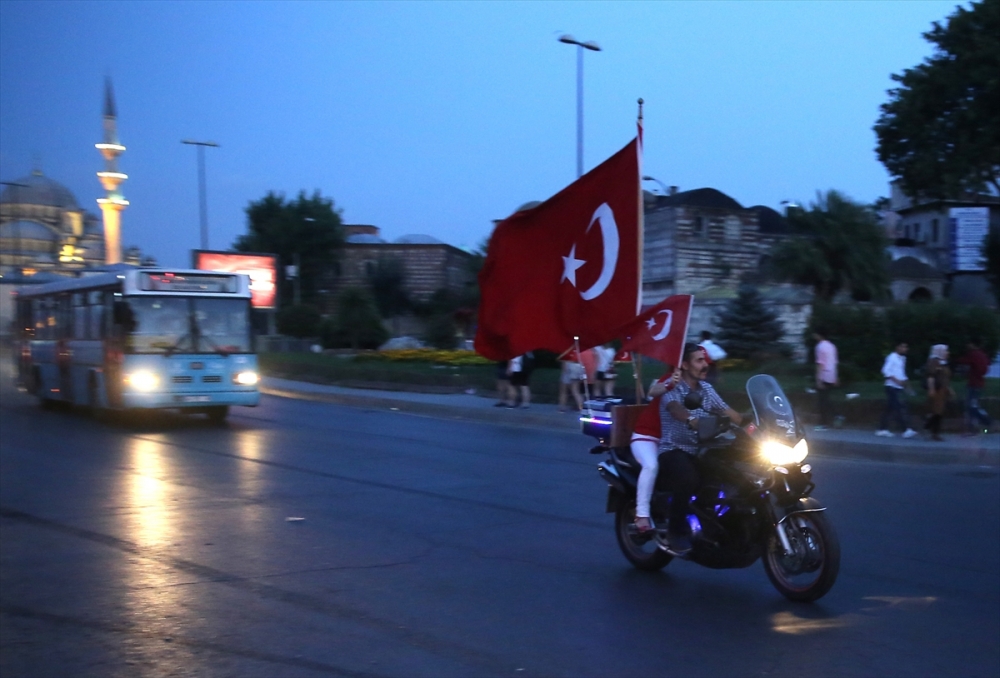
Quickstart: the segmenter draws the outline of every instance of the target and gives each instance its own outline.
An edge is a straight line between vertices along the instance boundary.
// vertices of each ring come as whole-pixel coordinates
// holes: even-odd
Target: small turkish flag
[[[624,339],[622,349],[637,352],[675,367],[679,366],[687,333],[693,299],[692,295],[674,295],[648,309],[620,329],[618,335]]]
[[[640,147],[638,137],[619,152],[545,202],[533,208],[518,212],[498,224],[491,237],[488,252],[479,279],[481,296],[475,345],[476,351],[491,360],[504,360],[538,348],[560,353],[578,337],[581,350],[613,340],[616,329],[629,321],[639,310],[641,239]]]
[[[614,356],[613,362],[618,363],[628,363],[632,361],[632,356],[631,351],[621,350]]]

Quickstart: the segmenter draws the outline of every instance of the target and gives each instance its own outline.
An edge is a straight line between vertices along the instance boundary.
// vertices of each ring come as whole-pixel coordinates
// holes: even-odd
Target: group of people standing
[[[895,437],[891,427],[894,423],[904,439],[919,435],[911,426],[906,397],[914,395],[906,369],[906,360],[909,349],[908,342],[899,342],[885,359],[881,371],[883,377],[886,401],[875,436]],[[923,423],[931,441],[941,441],[941,425],[949,403],[957,397],[951,385],[952,375],[949,347],[944,344],[935,344],[922,371],[921,384],[927,395],[927,415]],[[968,367],[965,419],[966,434],[971,435],[990,426],[991,418],[979,404],[990,360],[982,350],[978,338],[968,342],[965,354],[953,363]],[[833,412],[830,397],[832,391],[839,386],[837,348],[827,337],[825,330],[817,329],[814,333],[815,345],[815,382],[820,422],[816,429],[821,431],[830,424]]]

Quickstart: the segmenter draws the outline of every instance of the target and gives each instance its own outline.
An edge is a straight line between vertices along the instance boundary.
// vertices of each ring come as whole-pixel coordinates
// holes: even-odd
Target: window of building
[[[940,235],[939,228],[939,220],[936,218],[931,221],[932,236],[931,234],[932,242],[936,244],[939,242]]]
[[[910,239],[911,235],[911,228],[910,224],[904,224],[904,238],[909,239]]]
[[[918,222],[913,224],[913,238],[915,242],[920,242],[921,236],[921,224]]]
[[[726,218],[724,225],[724,237],[726,242],[739,242],[741,238],[741,223],[738,217],[730,216]]]
[[[705,233],[705,226],[703,216],[698,215],[693,218],[692,223],[692,229],[693,235],[698,236],[703,236]]]

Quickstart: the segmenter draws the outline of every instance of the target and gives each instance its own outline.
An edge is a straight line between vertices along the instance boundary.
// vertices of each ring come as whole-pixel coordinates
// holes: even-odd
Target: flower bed
[[[492,362],[472,351],[462,350],[450,350],[427,348],[417,349],[397,349],[358,354],[354,359],[358,361],[422,362],[457,366],[466,365],[488,365]]]

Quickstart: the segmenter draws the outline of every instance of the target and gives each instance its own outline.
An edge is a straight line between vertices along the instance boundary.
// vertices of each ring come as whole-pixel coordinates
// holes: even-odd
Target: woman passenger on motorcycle
[[[651,385],[647,395],[650,401],[637,419],[630,442],[630,449],[634,458],[639,462],[641,469],[637,482],[636,513],[635,525],[638,532],[643,533],[652,531],[655,527],[650,517],[650,501],[658,470],[658,459],[661,436],[660,407],[662,395],[675,387],[680,378],[680,371],[668,366],[668,371]]]
[[[675,388],[663,396],[661,414],[662,436],[660,446],[660,461],[666,473],[667,487],[672,493],[668,521],[668,540],[673,552],[682,553],[691,549],[687,516],[690,498],[699,489],[700,477],[693,460],[699,445],[697,430],[699,418],[710,415],[726,416],[735,424],[741,423],[741,415],[728,406],[709,383],[705,381],[708,371],[708,363],[704,349],[695,343],[686,343],[684,349],[680,380]],[[701,394],[701,403],[697,408],[690,410],[684,405],[685,397],[692,392]]]

